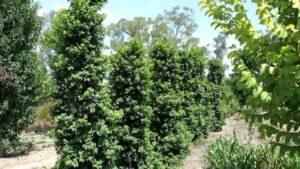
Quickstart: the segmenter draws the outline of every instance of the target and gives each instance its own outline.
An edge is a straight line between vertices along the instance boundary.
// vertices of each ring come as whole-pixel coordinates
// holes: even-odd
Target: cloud
[[[106,25],[108,25],[112,23],[117,23],[121,18],[115,15],[110,11],[106,10],[98,12],[101,13],[102,13],[106,15],[106,17],[104,23]]]
[[[71,6],[70,5],[69,3],[63,3],[65,4],[60,4],[55,6],[54,9],[54,11],[58,11],[63,9],[67,9]]]
[[[47,13],[44,9],[40,8],[39,8],[37,12],[37,15],[41,17],[47,16],[46,15]]]

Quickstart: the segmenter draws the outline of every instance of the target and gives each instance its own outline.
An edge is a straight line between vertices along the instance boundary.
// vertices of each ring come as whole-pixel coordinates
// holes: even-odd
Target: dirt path
[[[35,146],[35,149],[28,154],[23,156],[7,158],[0,158],[0,169],[39,169],[44,168],[42,169],[48,168],[46,169],[53,167],[56,161],[57,157],[56,151],[55,150],[53,141],[47,136],[42,135],[30,134],[26,135],[27,139],[33,141]]]
[[[254,144],[258,144],[262,141],[259,138],[259,133],[255,130],[249,133],[248,126],[243,119],[239,119],[238,117],[234,116],[227,119],[226,118],[225,124],[222,129],[222,131],[218,132],[210,133],[208,137],[204,142],[203,144],[198,147],[194,146],[192,149],[190,154],[186,159],[183,166],[183,169],[200,169],[204,167],[205,159],[204,161],[205,153],[209,145],[215,140],[221,137],[225,138],[234,137],[234,132],[236,136],[237,137],[242,139],[251,138],[251,142]]]

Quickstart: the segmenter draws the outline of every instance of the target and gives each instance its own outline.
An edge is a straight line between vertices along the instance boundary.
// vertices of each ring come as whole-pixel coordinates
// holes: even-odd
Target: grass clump
[[[272,152],[270,145],[260,145],[256,146],[248,142],[243,142],[235,138],[233,139],[219,139],[210,145],[208,151],[208,155],[206,156],[207,164],[206,169],[293,169],[300,168],[300,156],[291,156],[287,154],[283,155],[276,149]]]

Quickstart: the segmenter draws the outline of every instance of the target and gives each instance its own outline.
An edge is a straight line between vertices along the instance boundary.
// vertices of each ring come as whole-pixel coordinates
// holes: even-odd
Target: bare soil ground
[[[35,147],[34,150],[23,156],[7,158],[0,158],[0,169],[47,169],[53,167],[56,161],[57,157],[56,151],[55,150],[53,141],[47,136],[45,135],[40,135],[32,133],[28,134],[28,133],[20,137],[26,137],[25,139],[32,141]]]
[[[231,138],[235,136],[240,139],[245,139],[243,140],[249,139],[254,144],[258,144],[262,142],[262,141],[259,136],[257,129],[253,129],[249,131],[249,127],[247,123],[242,119],[236,116],[233,116],[227,119],[226,118],[225,124],[220,132],[216,132],[210,133],[206,140],[204,140],[204,143],[199,146],[194,146],[192,147],[190,155],[188,156],[184,162],[183,169],[200,169],[204,168],[205,162],[205,157],[208,146],[215,140],[219,138]]]
[[[6,158],[0,158],[0,169],[47,169],[53,167],[58,157],[55,150],[53,141],[46,135],[26,134],[27,139],[32,140],[36,148],[28,154],[23,156],[18,157]],[[186,158],[184,162],[183,169],[200,169],[204,167],[205,161],[205,157],[208,146],[215,140],[221,137],[226,138],[235,136],[242,139],[250,139],[252,143],[257,144],[261,143],[261,139],[260,139],[257,131],[253,130],[249,133],[249,128],[243,119],[234,116],[227,119],[226,120],[225,124],[220,132],[210,133],[208,137],[201,146],[193,146],[190,155]]]

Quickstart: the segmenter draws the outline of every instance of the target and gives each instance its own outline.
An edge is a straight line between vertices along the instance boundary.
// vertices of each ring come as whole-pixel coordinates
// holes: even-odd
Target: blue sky
[[[176,6],[187,7],[192,8],[195,12],[195,20],[199,26],[195,35],[200,38],[201,44],[206,44],[211,43],[213,38],[218,35],[218,31],[214,30],[215,29],[209,26],[213,19],[207,17],[200,9],[198,5],[199,0],[109,0],[103,9],[103,13],[107,13],[107,18],[105,22],[106,25],[110,23],[115,22],[122,18],[130,19],[136,16],[154,17],[161,13],[166,9],[171,9]],[[67,0],[35,0],[38,1],[42,8],[41,10],[45,12],[49,12],[51,10],[56,10],[63,7],[66,7],[68,3]]]
[[[121,18],[131,19],[137,16],[151,17],[153,18],[162,13],[165,9],[169,10],[176,6],[192,8],[195,12],[195,18],[198,28],[194,36],[200,38],[201,45],[206,46],[210,43],[209,49],[213,50],[212,46],[213,38],[217,36],[219,32],[210,26],[212,21],[212,19],[204,15],[204,11],[203,13],[198,5],[199,0],[109,0],[101,12],[106,13],[107,17],[104,24],[107,25],[111,23],[117,22]],[[68,0],[34,0],[40,4],[41,8],[39,12],[41,13],[45,13],[50,11],[68,7]],[[246,6],[250,18],[254,23],[254,27],[262,29],[259,25],[255,16],[256,7],[248,0]],[[233,37],[229,37],[227,41],[229,47],[233,44],[239,45]],[[227,59],[225,59],[224,62],[229,65],[231,65]]]

